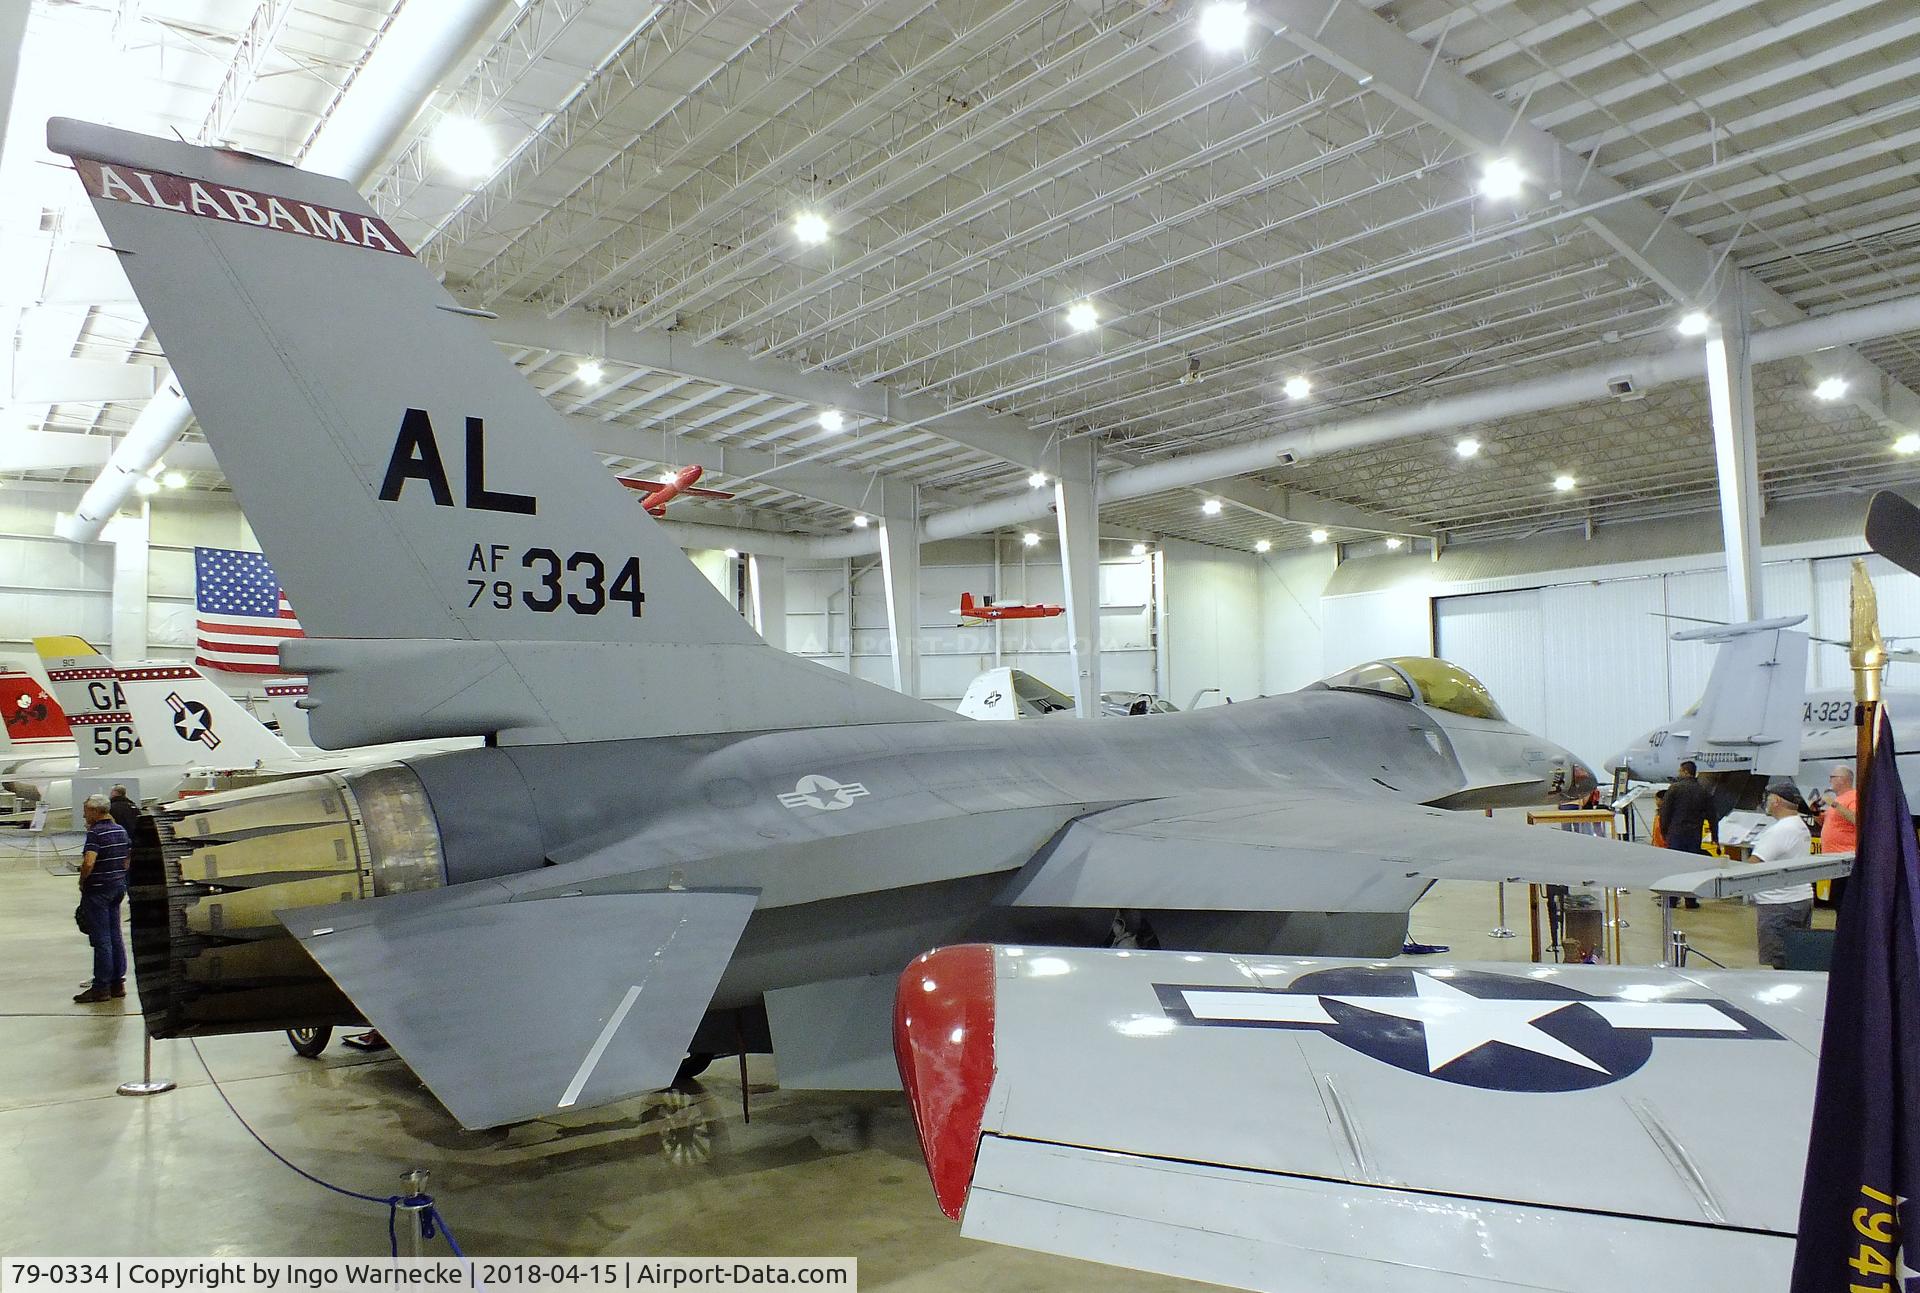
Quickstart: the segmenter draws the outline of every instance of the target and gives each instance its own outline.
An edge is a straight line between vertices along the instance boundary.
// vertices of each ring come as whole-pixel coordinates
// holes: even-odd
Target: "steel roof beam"
[[[1376,512],[1295,489],[1270,486],[1255,480],[1230,478],[1213,482],[1202,491],[1242,509],[1278,521],[1297,525],[1359,531],[1386,535],[1432,537],[1436,530],[1429,524]]]
[[[837,408],[850,417],[889,423],[915,421],[943,438],[1033,470],[1050,470],[1053,452],[1048,439],[1029,430],[1017,420],[978,412],[946,413],[937,401],[899,396],[879,386],[860,386],[827,372],[803,373],[783,364],[762,362],[738,349],[722,345],[696,345],[691,338],[670,332],[609,329],[599,317],[573,311],[552,320],[535,308],[508,309],[487,325],[496,342],[539,344],[810,404],[821,410]]]
[[[1755,317],[1780,326],[1806,317],[1802,311],[1755,276],[1725,263],[1723,253],[1705,244],[1644,199],[1620,197],[1628,190],[1548,133],[1529,124],[1512,105],[1505,104],[1449,65],[1438,48],[1428,50],[1353,0],[1263,0],[1258,16],[1302,49],[1484,153],[1512,156],[1553,203],[1571,207],[1607,202],[1581,221],[1681,304],[1713,306],[1736,280]],[[1849,401],[1879,420],[1903,427],[1920,426],[1920,397],[1850,349],[1836,354],[1833,367],[1849,378]]]

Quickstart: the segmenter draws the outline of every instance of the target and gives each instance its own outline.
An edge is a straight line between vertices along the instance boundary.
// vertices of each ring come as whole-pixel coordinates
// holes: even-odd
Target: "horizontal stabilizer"
[[[494,884],[474,884],[416,894],[279,912],[278,917],[465,1128],[478,1129],[606,1104],[670,1084],[756,902],[753,893],[697,891],[578,895],[508,901],[508,891]]]

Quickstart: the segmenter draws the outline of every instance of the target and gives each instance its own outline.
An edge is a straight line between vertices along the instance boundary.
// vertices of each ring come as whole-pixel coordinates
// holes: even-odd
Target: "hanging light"
[[[1250,25],[1246,4],[1227,0],[1216,0],[1201,7],[1197,24],[1199,39],[1211,52],[1228,53],[1244,47]]]
[[[1037,532],[1029,531],[1022,534],[1022,539],[1023,545],[1029,548],[1036,547],[1041,541],[1040,536]]]
[[[845,425],[845,418],[841,411],[836,408],[829,408],[821,412],[818,416],[818,424],[827,432],[839,432],[843,430]]]
[[[1320,528],[1316,528],[1311,531],[1309,535],[1310,540],[1315,544],[1324,544],[1329,539],[1329,534],[1327,530]]]
[[[870,518],[863,514],[856,514],[853,518],[854,527],[863,529],[868,527],[870,523]]]
[[[1256,553],[1264,554],[1271,551],[1272,545],[1271,541],[1265,538],[1257,540],[1255,547]]]
[[[1693,310],[1682,316],[1675,325],[1677,330],[1682,336],[1695,337],[1706,335],[1711,324],[1710,317],[1703,311]]]
[[[1071,306],[1067,312],[1066,318],[1069,325],[1076,332],[1089,332],[1098,326],[1099,316],[1096,308],[1090,301],[1080,301]]]
[[[1470,436],[1456,442],[1455,449],[1456,455],[1463,459],[1469,459],[1475,456],[1480,452],[1481,444],[1477,439]]]
[[[795,237],[802,243],[808,245],[817,245],[824,242],[830,234],[830,227],[825,217],[817,212],[806,211],[796,215],[792,226]]]
[[[1223,506],[1221,500],[1214,498],[1208,498],[1203,502],[1202,507],[1203,514],[1207,516],[1217,516],[1222,512]]]
[[[1306,398],[1310,393],[1312,388],[1310,380],[1304,376],[1297,375],[1287,379],[1283,386],[1284,392],[1288,398],[1296,401]]]
[[[1516,160],[1506,157],[1490,160],[1483,169],[1479,183],[1479,189],[1483,196],[1495,200],[1508,200],[1519,196],[1523,186],[1524,175]]]
[[[576,375],[581,382],[590,386],[600,385],[604,378],[604,368],[596,359],[588,358],[580,363],[576,369]]]
[[[1131,547],[1131,555],[1137,558],[1143,557],[1147,555],[1148,549],[1146,544],[1141,542],[1136,542]]]
[[[448,169],[466,178],[478,178],[491,174],[499,162],[499,150],[486,126],[469,118],[449,116],[442,119],[434,131],[433,146],[435,155]]]

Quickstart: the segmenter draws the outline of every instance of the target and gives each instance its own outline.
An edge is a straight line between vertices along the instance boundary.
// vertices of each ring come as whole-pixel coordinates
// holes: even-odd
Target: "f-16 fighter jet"
[[[1475,679],[1438,659],[1379,661],[1295,693],[1140,722],[981,723],[780,652],[763,642],[489,341],[477,322],[347,183],[235,153],[55,119],[49,141],[73,162],[200,422],[309,635],[281,647],[282,668],[309,677],[311,736],[325,747],[479,735],[487,746],[209,796],[156,812],[136,842],[135,940],[141,1005],[156,1036],[371,1022],[465,1126],[493,1126],[662,1088],[715,1052],[772,1047],[784,1086],[896,1086],[889,1025],[895,976],[924,948],[970,939],[1104,946],[1120,912],[1171,948],[1367,956],[1399,949],[1412,903],[1440,877],[1648,887],[1672,871],[1672,854],[1446,812],[1585,796],[1593,775],[1566,751],[1511,724]]]

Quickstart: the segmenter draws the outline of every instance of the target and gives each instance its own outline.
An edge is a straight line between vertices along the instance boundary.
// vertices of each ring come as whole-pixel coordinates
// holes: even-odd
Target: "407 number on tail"
[[[547,547],[532,547],[520,552],[516,566],[506,545],[474,545],[469,559],[467,585],[473,590],[467,604],[470,609],[484,604],[500,610],[512,609],[516,602],[537,613],[567,612],[592,616],[603,612],[620,613],[622,607],[633,617],[641,616],[644,604],[638,556],[606,558],[596,552],[578,551],[564,555]]]

